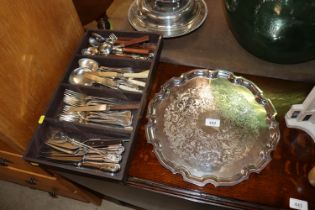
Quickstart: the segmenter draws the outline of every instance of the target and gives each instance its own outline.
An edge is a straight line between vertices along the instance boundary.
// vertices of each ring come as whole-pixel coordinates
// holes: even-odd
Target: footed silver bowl
[[[129,9],[128,16],[129,22],[137,31],[157,32],[163,35],[164,38],[177,37],[191,32],[201,26],[205,19],[207,15],[207,8],[206,3],[202,0],[135,0],[131,5]]]
[[[179,77],[171,79],[162,86],[161,90],[150,102],[147,115],[146,136],[149,143],[153,144],[154,152],[162,165],[174,173],[179,173],[183,176],[184,180],[200,186],[210,183],[216,186],[229,186],[234,185],[248,178],[250,173],[254,172],[259,173],[271,160],[270,153],[274,150],[280,137],[279,127],[275,118],[276,112],[270,100],[266,99],[260,89],[252,82],[242,77],[237,77],[231,72],[219,70],[196,70],[183,74]]]

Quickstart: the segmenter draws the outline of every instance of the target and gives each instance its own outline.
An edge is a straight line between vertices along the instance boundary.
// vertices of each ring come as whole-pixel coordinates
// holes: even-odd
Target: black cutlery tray
[[[41,118],[27,150],[24,155],[24,159],[33,163],[59,170],[64,170],[68,172],[88,175],[101,178],[106,178],[114,180],[123,180],[126,176],[131,153],[137,137],[137,133],[139,129],[140,123],[147,101],[147,96],[155,71],[159,58],[162,45],[162,37],[158,34],[143,32],[129,32],[105,30],[90,30],[86,32],[80,45],[69,65],[62,79],[46,112]],[[71,137],[75,137],[79,142],[91,138],[99,138],[111,141],[118,138],[123,140],[123,144],[125,148],[122,159],[120,163],[121,169],[115,173],[107,172],[97,169],[78,167],[73,164],[58,162],[45,158],[41,153],[47,149],[45,142],[50,136],[57,132],[62,132]],[[125,129],[88,124],[60,121],[58,117],[61,112],[64,105],[63,101],[64,93],[66,89],[72,90],[78,92],[91,96],[111,97],[123,102],[136,102],[140,103],[139,109],[132,111],[133,115],[133,120],[132,124],[134,129],[131,133],[124,130]],[[122,91],[118,89],[112,89],[102,86],[91,86],[73,85],[68,82],[70,74],[74,69],[79,67],[78,60],[82,58],[89,58],[98,62],[100,66],[121,67],[132,67],[134,72],[138,72],[149,69],[150,72],[143,93],[137,93]],[[149,43],[155,44],[154,54],[153,58],[146,60],[142,60],[111,55],[110,56],[92,55],[87,56],[81,54],[82,49],[87,48],[89,35],[95,32],[107,38],[111,32],[120,38],[132,38],[141,37],[145,35],[149,35]]]

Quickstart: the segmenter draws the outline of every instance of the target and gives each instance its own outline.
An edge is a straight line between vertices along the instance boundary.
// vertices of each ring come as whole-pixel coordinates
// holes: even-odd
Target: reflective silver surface
[[[177,37],[191,32],[201,26],[205,19],[208,13],[206,3],[202,0],[135,0],[129,8],[128,17],[130,23],[135,29],[140,31],[157,32],[163,35],[164,38]]]
[[[84,74],[92,72],[92,70],[88,68],[84,67],[81,67],[74,69],[71,73],[69,77],[69,83],[73,85],[80,85],[89,86],[93,85],[93,81],[92,81],[84,76],[86,75]]]
[[[261,90],[253,83],[228,71],[195,70],[184,74],[177,78],[173,78],[163,85],[160,92],[151,100],[148,108],[146,132],[148,142],[153,144],[155,153],[161,164],[173,172],[182,174],[184,180],[200,186],[210,183],[216,186],[230,186],[247,179],[251,172],[260,172],[271,160],[270,153],[275,147],[280,137],[278,125],[275,119],[276,112],[270,101],[264,97]]]
[[[78,63],[80,67],[85,68],[87,68],[93,71],[97,71],[99,67],[99,66],[98,62],[92,59],[88,58],[82,58],[80,59],[79,59]]]

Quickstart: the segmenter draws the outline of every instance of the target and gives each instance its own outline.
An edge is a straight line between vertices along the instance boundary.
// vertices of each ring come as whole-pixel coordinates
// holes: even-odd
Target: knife
[[[89,106],[71,107],[70,108],[67,112],[82,112],[87,111],[85,112],[94,111],[102,111],[119,110],[130,110],[139,109],[140,105],[139,103],[136,103],[132,104],[127,104],[111,105],[105,104]]]
[[[90,149],[97,148],[104,150],[108,150],[111,151],[117,149],[117,150],[123,147],[122,142],[125,140],[119,139],[113,139],[91,138],[86,140],[82,142],[75,141],[72,139],[61,139],[49,138],[45,143],[49,146],[51,145],[56,147],[61,148],[68,150],[77,150],[83,147],[89,147]]]
[[[92,72],[88,74],[91,74],[102,77],[106,77],[121,78],[140,78],[144,79],[148,78],[149,72],[149,70],[146,70],[141,72],[135,73],[126,73],[110,72]]]
[[[92,74],[86,73],[83,76],[88,79],[93,81],[97,83],[113,89],[120,89],[122,90],[131,92],[142,93],[142,90],[138,89],[140,88],[131,87],[124,85],[122,85],[116,82],[112,79],[107,78],[103,78]]]
[[[136,44],[138,44],[149,41],[149,36],[147,35],[144,36],[135,38],[133,38],[129,40],[121,40],[121,38],[118,38],[118,39],[115,43],[119,44],[120,47],[124,47]]]
[[[73,165],[80,168],[83,167],[91,168],[96,169],[97,169],[108,172],[116,172],[120,170],[120,165],[116,163],[98,162],[87,161],[77,162],[69,162],[63,161],[63,164],[72,165]]]
[[[150,54],[151,50],[150,49],[142,48],[129,48],[117,46],[113,46],[112,48],[112,52],[114,52],[114,54],[118,52],[119,53],[130,53],[137,54],[146,55]]]
[[[117,138],[118,139],[112,138],[108,139],[96,138],[91,138],[81,142],[84,144],[88,146],[90,146],[96,148],[109,147],[114,146],[118,146],[116,145],[122,146],[122,142],[126,141],[125,140]]]
[[[66,139],[57,139],[51,138],[46,141],[46,144],[50,146],[51,145],[56,147],[60,147],[68,150],[76,150],[80,148],[80,146],[74,144],[70,141]]]
[[[98,151],[111,153],[122,154],[124,151],[124,146],[121,144],[117,144],[109,145],[105,146],[100,143],[98,143],[95,141],[93,141],[91,145],[89,142],[84,142],[85,144],[94,147],[92,148],[97,148],[98,150]],[[93,149],[89,150],[91,151],[87,151],[90,153],[93,153]]]
[[[79,157],[83,158],[84,156],[91,157],[104,156],[115,155],[120,156],[122,155],[117,153],[111,152],[105,154],[91,153],[87,153],[83,151],[81,153],[81,151],[77,153],[73,154],[64,153],[57,150],[50,150],[48,151],[41,151],[40,154],[41,157]]]
[[[45,144],[54,149],[60,152],[64,152],[63,153],[74,155],[72,154],[77,154],[80,152],[84,153],[83,152],[83,151],[79,149],[75,150],[67,149],[63,147],[57,146],[53,144],[48,143],[46,142]]]
[[[66,154],[70,155],[81,156],[87,154],[95,154],[104,155],[115,154],[120,155],[125,151],[124,146],[112,146],[101,148],[86,148],[80,147],[80,148],[76,150],[72,150],[65,148],[49,144],[45,143],[49,146],[54,149],[55,149],[54,153]],[[42,152],[43,154],[46,153],[48,154],[51,153],[50,151],[48,152]]]
[[[98,169],[104,171],[112,172],[116,172],[120,170],[120,165],[115,163],[105,163],[89,162],[81,162],[76,164],[74,164],[78,167],[85,167]]]
[[[75,162],[73,163],[85,161],[98,162],[117,163],[121,162],[122,156],[117,154],[97,155],[99,154],[93,155],[74,156],[71,155],[63,154],[50,153],[43,157],[53,160],[65,162]]]

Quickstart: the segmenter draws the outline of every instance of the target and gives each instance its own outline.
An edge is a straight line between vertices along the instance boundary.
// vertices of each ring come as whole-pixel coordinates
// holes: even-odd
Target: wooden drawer
[[[32,165],[28,162],[24,160],[23,159],[22,155],[10,152],[4,151],[5,150],[0,150],[0,165],[5,166],[9,166],[20,169],[28,171],[31,171],[35,173],[39,173],[43,175],[50,176],[52,175],[48,173],[48,172],[37,166],[34,166]]]
[[[37,166],[32,166],[28,161],[23,160],[22,155],[2,150],[0,150],[0,179],[12,182],[40,190],[47,191],[51,196],[60,195],[68,197],[78,200],[86,202],[91,202],[97,205],[101,205],[101,200],[100,196],[94,194],[87,190],[81,188],[75,185],[61,177],[51,172],[49,172]]]
[[[91,201],[91,195],[88,195],[80,189],[71,183],[58,177],[54,176],[49,176],[43,175],[20,169],[10,166],[0,166],[0,179],[8,181],[22,185],[27,186],[31,188],[46,191],[52,196],[56,196],[59,195],[69,197],[78,200],[86,202],[92,202],[96,204],[100,204],[101,200],[92,194],[93,199]]]
[[[13,153],[23,153],[22,149],[20,152],[18,148],[13,148],[11,147],[3,141],[4,140],[0,138],[0,151],[7,151]]]

